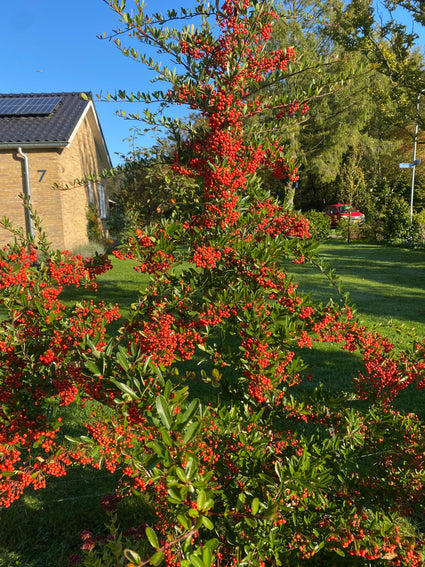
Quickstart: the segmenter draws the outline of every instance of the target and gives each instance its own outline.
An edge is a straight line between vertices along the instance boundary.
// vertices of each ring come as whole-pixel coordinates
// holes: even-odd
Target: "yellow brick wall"
[[[61,226],[62,222],[60,206],[60,197],[48,189],[57,181],[58,175],[57,163],[58,153],[53,150],[46,150],[39,152],[32,150],[23,151],[28,157],[29,179],[31,194],[31,200],[33,208],[42,220],[42,226],[48,237],[58,247],[63,247],[63,242]],[[20,156],[16,149],[7,151],[0,151],[0,214],[9,218],[16,227],[25,226],[25,221],[23,201],[18,197],[24,193],[24,158]],[[0,241],[2,245],[10,239],[8,233],[0,231]]]
[[[25,222],[24,211],[22,202],[19,198],[19,194],[23,194],[23,186],[22,182],[23,176],[23,159],[17,157],[8,151],[0,151],[0,217],[6,216],[17,226],[25,226]],[[10,234],[2,229],[0,229],[0,244],[2,245],[11,238]]]
[[[61,183],[65,185],[78,179],[86,179],[91,175],[100,175],[103,170],[110,167],[104,156],[101,137],[95,122],[94,115],[90,110],[79,128],[77,133],[70,146],[62,151],[60,164],[61,174]],[[71,189],[62,192],[62,211],[64,238],[65,246],[70,248],[87,243],[87,216],[88,198],[87,183],[83,185],[76,185]],[[99,208],[99,201],[97,191],[97,183],[92,183],[93,203]],[[106,236],[106,229],[103,234]]]
[[[60,186],[71,185],[77,179],[82,179],[91,174],[98,174],[109,167],[102,146],[102,139],[96,125],[93,113],[90,109],[78,130],[69,147],[57,150],[43,149],[22,149],[28,158],[32,206],[41,218],[43,229],[55,248],[71,250],[88,242],[87,231],[87,221],[88,193],[85,185],[76,186],[68,190],[53,189],[54,183]],[[23,180],[24,168],[24,161],[15,150],[0,150],[0,216],[7,216],[16,226],[25,226],[25,220],[23,203],[19,196],[24,190]],[[4,245],[10,238],[9,234],[0,228],[0,245]],[[94,202],[98,203],[96,195]]]

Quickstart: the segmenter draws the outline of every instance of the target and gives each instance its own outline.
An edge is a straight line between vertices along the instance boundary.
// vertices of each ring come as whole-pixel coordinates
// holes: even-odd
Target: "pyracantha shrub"
[[[138,2],[134,13],[125,12],[125,2],[106,1],[122,17],[123,29],[114,33],[115,43],[124,32],[169,56],[182,73],[173,73],[130,48],[120,47],[127,54],[144,61],[172,85],[167,92],[156,94],[159,103],[187,105],[201,114],[205,125],[178,148],[173,164],[175,174],[194,180],[200,191],[191,211],[143,228],[136,228],[115,256],[132,259],[148,282],[116,337],[106,337],[106,324],[118,316],[116,308],[89,303],[69,309],[60,303],[60,286],[92,278],[93,269],[79,258],[52,253],[39,265],[34,265],[35,253],[10,246],[3,251],[3,304],[8,311],[1,328],[2,359],[0,432],[3,506],[19,496],[29,483],[40,488],[48,475],[64,474],[68,465],[78,463],[120,474],[115,497],[107,499],[113,516],[113,537],[107,541],[85,536],[83,564],[94,567],[119,556],[117,564],[182,566],[369,565],[423,565],[424,544],[417,519],[424,505],[423,486],[424,427],[418,416],[398,414],[392,405],[400,391],[411,385],[423,387],[424,355],[420,343],[413,353],[399,354],[387,340],[359,325],[346,302],[317,305],[300,293],[290,274],[292,262],[303,263],[313,254],[308,221],[274,201],[258,179],[266,168],[278,177],[298,175],[277,134],[284,124],[306,110],[306,100],[288,100],[283,81],[296,61],[293,49],[269,51],[267,42],[277,15],[270,3],[228,0],[221,6],[199,3],[193,14],[203,23],[199,29],[165,27],[177,14],[146,16]],[[303,349],[315,348],[318,343],[331,343],[364,362],[350,393],[314,390],[314,376],[302,360]],[[71,402],[95,401],[84,437],[57,444],[58,411]],[[140,539],[119,535],[120,503],[130,497],[140,504],[140,524],[133,533]],[[147,96],[121,93],[121,98],[147,100]],[[262,122],[259,117],[274,110],[275,120]],[[190,14],[182,11],[183,23]]]

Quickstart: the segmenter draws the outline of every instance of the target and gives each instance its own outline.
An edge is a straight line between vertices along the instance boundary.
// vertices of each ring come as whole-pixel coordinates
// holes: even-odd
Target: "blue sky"
[[[141,91],[149,90],[152,86],[150,80],[153,76],[142,65],[122,56],[112,43],[100,40],[95,37],[118,26],[117,17],[102,0],[2,0],[0,10],[0,92],[7,93],[32,92],[59,92],[90,91],[94,94],[114,93],[117,89]],[[129,144],[122,140],[130,136],[130,128],[138,124],[124,120],[115,114],[116,109],[123,108],[128,111],[128,105],[102,102],[95,102],[96,108],[113,164],[117,165],[120,161],[117,154],[129,152]],[[152,10],[164,12],[168,9],[177,9],[180,4],[188,7],[188,0],[179,4],[174,0],[147,0],[148,7],[152,5]],[[414,30],[422,33],[421,43],[425,44],[424,30],[416,23]],[[139,146],[149,146],[152,139],[147,137],[140,141]]]
[[[115,93],[117,89],[143,91],[153,88],[149,80],[154,76],[146,70],[143,65],[123,56],[111,42],[97,39],[97,35],[110,31],[119,25],[117,17],[102,0],[2,0],[0,10],[0,93],[38,92],[70,92],[91,91],[93,95],[110,92]],[[115,116],[116,109],[123,108],[128,112],[128,105],[102,102],[94,102],[113,164],[117,165],[120,161],[116,153],[127,153],[128,145],[121,140],[129,137],[129,129],[137,124]],[[155,11],[177,8],[174,0],[148,1]],[[151,138],[146,138],[140,145],[149,145]]]

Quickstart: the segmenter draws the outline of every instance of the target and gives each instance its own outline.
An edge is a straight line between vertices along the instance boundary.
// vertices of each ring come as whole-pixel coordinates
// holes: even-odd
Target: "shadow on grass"
[[[47,488],[35,491],[29,491],[9,508],[0,510],[0,519],[2,527],[0,554],[0,567],[9,567],[17,565],[21,567],[70,567],[69,559],[72,555],[79,552],[82,543],[80,533],[87,528],[95,534],[106,535],[105,526],[109,519],[107,514],[100,506],[99,501],[104,495],[113,492],[118,481],[109,473],[77,468],[70,470],[65,477],[47,480]]]
[[[345,290],[349,292],[350,299],[356,308],[360,316],[373,324],[378,321],[382,325],[383,321],[395,320],[395,325],[402,323],[410,326],[414,325],[420,337],[425,336],[425,251],[360,244],[337,242],[331,241],[322,245],[318,254],[330,268],[334,269]],[[326,302],[331,298],[338,301],[338,295],[319,271],[310,266],[295,266],[290,269],[302,291],[311,292],[314,300]]]
[[[82,542],[81,533],[88,530],[96,538],[106,538],[110,533],[107,527],[111,524],[111,515],[103,509],[100,503],[101,499],[107,495],[112,495],[119,483],[120,475],[112,474],[105,470],[95,470],[91,468],[76,467],[69,469],[65,477],[48,479],[46,489],[29,491],[9,508],[0,510],[0,518],[2,529],[0,548],[0,567],[70,567],[70,557],[80,554]],[[118,503],[120,518],[120,525],[124,531],[149,522],[152,516],[149,507],[140,496],[131,496]]]

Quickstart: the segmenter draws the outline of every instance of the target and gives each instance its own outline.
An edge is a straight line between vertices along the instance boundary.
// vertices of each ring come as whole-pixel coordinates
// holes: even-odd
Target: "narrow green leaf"
[[[172,439],[168,432],[163,430],[161,433],[161,437],[164,443],[169,447],[173,447],[174,444]]]
[[[119,389],[123,392],[127,394],[133,399],[137,399],[138,397],[137,393],[131,388],[126,384],[118,381],[114,379],[111,379],[111,382]]]
[[[158,396],[156,399],[156,407],[161,420],[164,425],[167,429],[171,429],[171,423],[172,425],[171,417],[166,399],[162,396]]]
[[[198,510],[202,510],[205,504],[206,500],[207,500],[205,491],[201,489],[198,493],[197,498],[197,508]]]
[[[190,457],[187,462],[185,470],[186,476],[189,481],[191,481],[196,473],[198,469],[196,460],[192,457]]]
[[[194,423],[190,424],[185,433],[184,437],[183,442],[185,445],[189,443],[195,436],[199,428],[199,423]]]
[[[118,362],[123,369],[124,371],[128,372],[130,369],[130,364],[126,355],[121,351],[120,351],[116,353],[116,358]]]
[[[184,423],[190,419],[195,413],[199,406],[199,400],[197,399],[193,399],[184,413],[181,419],[182,423]]]
[[[151,527],[147,526],[145,531],[146,535],[147,538],[149,542],[155,549],[159,549],[160,546],[159,543],[157,536],[155,532]]]
[[[214,525],[210,518],[203,516],[202,518],[202,522],[205,527],[210,530],[212,530],[214,529]]]
[[[154,554],[150,559],[149,564],[154,566],[158,565],[162,562],[163,558],[163,553],[162,551]]]
[[[190,557],[191,566],[192,565],[195,567],[205,567],[204,564],[204,562],[198,556],[192,555]]]

